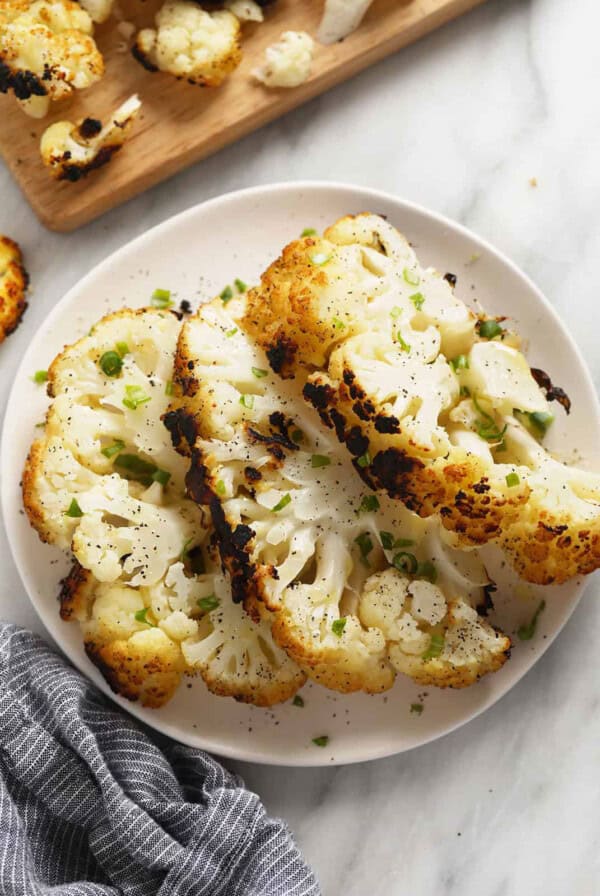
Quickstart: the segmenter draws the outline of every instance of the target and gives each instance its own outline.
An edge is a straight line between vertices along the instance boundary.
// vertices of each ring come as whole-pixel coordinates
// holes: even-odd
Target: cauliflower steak
[[[17,328],[27,307],[26,296],[29,278],[23,263],[22,253],[17,243],[5,236],[0,236],[0,343]]]

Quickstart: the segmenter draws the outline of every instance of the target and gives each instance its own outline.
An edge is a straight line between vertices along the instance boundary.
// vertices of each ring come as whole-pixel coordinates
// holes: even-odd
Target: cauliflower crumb
[[[241,61],[240,26],[237,17],[227,10],[208,12],[189,0],[167,0],[156,15],[156,28],[143,29],[138,34],[132,52],[135,58],[149,70],[167,72],[194,84],[211,87],[219,86]]]
[[[40,147],[42,159],[55,179],[75,182],[86,176],[92,171],[108,163],[116,152],[120,150],[141,107],[141,103],[137,95],[133,95],[114,112],[109,123],[103,127],[101,121],[87,117],[75,125],[68,121],[61,121],[50,125],[42,135]]]
[[[29,278],[23,263],[22,253],[17,243],[5,236],[0,235],[0,343],[16,329],[27,307],[26,294]]]
[[[253,70],[252,75],[267,87],[278,88],[291,88],[296,87],[305,82],[310,76],[314,49],[314,40],[305,32],[286,31],[282,34],[280,40],[267,48],[263,65]]]

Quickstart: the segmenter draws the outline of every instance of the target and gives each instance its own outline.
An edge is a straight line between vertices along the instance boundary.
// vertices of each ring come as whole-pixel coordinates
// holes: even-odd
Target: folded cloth
[[[258,797],[205,752],[170,742],[160,750],[133,719],[116,709],[84,678],[36,636],[13,625],[0,623],[0,893],[5,896],[100,896],[121,894],[141,896],[319,896],[319,887],[282,822],[268,817]]]

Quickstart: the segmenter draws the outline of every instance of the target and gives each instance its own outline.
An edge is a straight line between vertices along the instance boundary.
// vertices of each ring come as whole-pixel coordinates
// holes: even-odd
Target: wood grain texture
[[[322,0],[279,0],[262,25],[244,26],[244,57],[240,66],[220,89],[205,89],[179,81],[166,74],[147,72],[129,53],[115,19],[96,27],[96,41],[105,58],[106,74],[100,82],[78,96],[53,107],[50,115],[41,122],[29,118],[20,110],[12,96],[0,96],[0,151],[39,219],[52,230],[70,231],[312,98],[478,4],[484,0],[375,0],[360,28],[343,42],[327,47],[317,45],[311,79],[295,90],[268,90],[253,81],[249,73],[257,65],[266,46],[275,41],[283,30],[306,30],[314,34],[321,16]],[[76,120],[87,115],[103,119],[133,92],[139,93],[143,106],[130,138],[123,150],[106,166],[77,184],[53,182],[40,160],[39,151],[40,136],[50,122],[62,119]],[[119,0],[123,16],[138,27],[150,26],[161,0]]]

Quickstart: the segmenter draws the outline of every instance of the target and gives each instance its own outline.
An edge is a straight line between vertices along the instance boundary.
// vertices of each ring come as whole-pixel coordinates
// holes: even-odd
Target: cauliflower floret
[[[279,41],[266,48],[265,53],[265,62],[259,67],[254,69],[252,73],[255,78],[268,87],[275,88],[291,88],[296,87],[305,82],[310,76],[314,49],[314,40],[305,32],[286,31],[282,34]]]
[[[388,642],[389,659],[397,671],[407,675],[420,685],[460,688],[469,686],[486,674],[497,671],[507,659],[511,645],[510,639],[493,628],[462,598],[447,598],[440,587],[429,582],[411,581],[392,568],[371,576],[367,581],[359,604],[359,615],[364,625],[379,626]]]
[[[70,0],[6,0],[0,9],[0,93],[12,90],[26,112],[36,118],[44,117],[48,111],[50,102],[67,97],[75,90],[87,88],[102,76],[104,69],[103,60],[92,37],[93,23],[87,12],[77,3]]]
[[[264,22],[264,15],[261,6],[254,0],[226,0],[224,7],[234,15],[242,22]]]
[[[212,87],[218,86],[240,64],[241,52],[239,41],[240,27],[237,17],[225,9],[208,13],[189,0],[167,0],[156,15],[156,29],[144,29],[138,33],[132,52],[135,58],[150,71],[159,70],[170,73],[191,83]]]
[[[141,103],[138,97],[134,95],[118,108],[107,125],[103,127],[101,121],[87,117],[74,126],[70,121],[57,122],[48,127],[42,135],[40,149],[43,162],[50,170],[53,177],[59,180],[77,181],[86,176],[92,171],[108,163],[114,154],[120,150],[139,111]]]
[[[17,243],[5,236],[0,235],[0,343],[17,328],[27,307],[26,294],[29,280],[27,272],[23,264],[22,253]]]
[[[77,0],[95,23],[103,23],[109,18],[112,12],[115,0]]]
[[[326,0],[322,19],[317,34],[317,39],[324,44],[332,44],[343,39],[357,29],[373,0]]]

